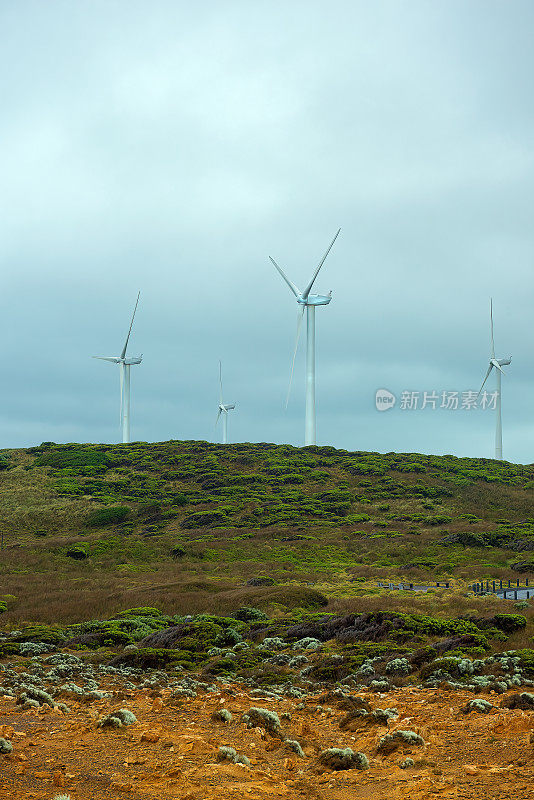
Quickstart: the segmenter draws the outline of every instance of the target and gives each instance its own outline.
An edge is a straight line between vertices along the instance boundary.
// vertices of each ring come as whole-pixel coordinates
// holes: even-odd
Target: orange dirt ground
[[[475,696],[467,692],[402,688],[382,696],[365,693],[373,708],[396,707],[400,717],[386,727],[341,732],[339,722],[346,712],[308,698],[303,710],[295,709],[300,700],[251,698],[243,687],[225,683],[218,694],[199,695],[196,699],[169,700],[169,692],[139,691],[84,706],[69,701],[71,712],[68,716],[49,708],[19,712],[12,699],[0,698],[0,735],[13,743],[13,753],[0,757],[0,800],[50,800],[59,794],[69,794],[73,800],[106,800],[124,797],[133,800],[212,800],[286,798],[290,800],[371,800],[475,798],[497,800],[534,798],[534,750],[529,738],[534,726],[534,712],[496,708],[488,714],[474,712],[466,715],[459,709]],[[281,720],[285,736],[300,741],[307,758],[299,758],[260,728],[249,729],[238,720],[252,705],[291,714],[291,721]],[[370,769],[362,772],[354,769],[333,772],[317,765],[317,754],[328,747],[350,747],[369,756]],[[395,752],[386,757],[377,754],[377,743],[387,731],[411,729],[423,737],[426,746]],[[129,708],[139,721],[125,729],[96,728],[97,719],[117,708]],[[230,745],[250,759],[251,767],[216,761],[217,752],[220,745]],[[211,722],[210,717],[216,708],[228,708],[235,719],[229,724]],[[416,766],[403,770],[397,765],[409,754]],[[501,696],[485,695],[486,699],[499,705]]]

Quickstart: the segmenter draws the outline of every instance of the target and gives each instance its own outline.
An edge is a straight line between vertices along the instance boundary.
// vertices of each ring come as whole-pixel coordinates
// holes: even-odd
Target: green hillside
[[[321,602],[313,594],[326,597],[332,607],[357,598],[370,600],[384,595],[376,581],[434,582],[448,579],[464,595],[466,581],[534,573],[534,467],[487,460],[409,454],[349,452],[328,447],[295,448],[287,445],[259,444],[214,445],[206,442],[174,441],[155,444],[91,445],[45,443],[35,448],[2,451],[0,478],[2,551],[0,569],[3,595],[12,595],[4,620],[77,621],[136,605],[159,605],[168,612],[224,610],[237,599],[246,604],[285,608]],[[246,586],[247,580],[270,577],[272,586]],[[418,597],[413,602],[428,603],[430,598]],[[389,596],[389,607],[395,606],[395,596]]]

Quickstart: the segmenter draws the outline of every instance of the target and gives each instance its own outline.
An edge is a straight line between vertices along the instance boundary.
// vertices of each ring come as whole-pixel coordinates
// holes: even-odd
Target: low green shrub
[[[137,722],[137,719],[133,713],[127,709],[119,709],[121,710],[114,711],[99,720],[96,727],[106,727],[119,728],[131,725]]]
[[[161,617],[163,616],[162,612],[158,609],[154,607],[139,607],[135,608],[127,609],[117,613],[114,617],[118,619],[133,617]]]
[[[283,738],[280,720],[276,712],[269,709],[265,709],[256,707],[252,707],[241,717],[241,721],[247,724],[249,728],[258,726],[263,728],[272,736],[278,738]]]
[[[105,452],[91,448],[73,448],[65,446],[51,452],[43,453],[37,457],[34,463],[35,466],[50,466],[56,469],[62,469],[69,468],[78,469],[84,467],[88,467],[95,466],[107,468],[110,463],[108,456]]]
[[[526,618],[524,616],[517,614],[496,614],[493,618],[493,623],[496,627],[505,632],[510,634],[525,627],[527,622]]]
[[[121,654],[110,661],[111,666],[125,666],[138,669],[164,669],[183,662],[191,663],[191,653],[183,650],[179,650],[159,648],[139,648],[139,649]]]
[[[184,529],[191,529],[208,526],[219,525],[223,524],[226,521],[227,517],[225,513],[218,511],[206,511],[202,512],[197,512],[187,516],[182,520],[181,527]]]
[[[235,660],[228,658],[220,658],[210,664],[205,668],[205,672],[209,675],[230,675],[236,671],[236,665]]]
[[[401,747],[423,746],[425,743],[421,736],[410,730],[397,730],[392,734],[388,734],[381,738],[378,748],[378,752],[384,755],[387,755]]]
[[[88,553],[86,547],[82,545],[75,545],[70,547],[66,551],[66,556],[75,560],[84,560],[88,558]]]
[[[320,753],[318,760],[320,764],[334,770],[345,770],[350,769],[367,770],[369,767],[369,762],[366,756],[360,752],[353,752],[352,749],[348,748],[330,748]]]
[[[64,627],[58,626],[51,626],[36,624],[35,625],[23,626],[19,632],[11,638],[11,642],[42,642],[54,645],[59,646],[65,642],[67,638]]]
[[[233,612],[233,618],[244,622],[263,621],[268,619],[268,617],[264,612],[257,608],[245,606],[239,607],[237,611]]]
[[[111,506],[92,511],[86,518],[86,524],[90,527],[100,527],[117,524],[125,520],[131,510],[125,506]]]

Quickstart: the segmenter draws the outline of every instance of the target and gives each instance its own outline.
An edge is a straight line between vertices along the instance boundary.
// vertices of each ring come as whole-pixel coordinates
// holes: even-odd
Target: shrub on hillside
[[[88,558],[88,553],[86,547],[81,545],[75,545],[67,548],[66,555],[70,558],[77,560],[84,560]]]
[[[42,642],[58,646],[62,644],[66,641],[66,636],[63,628],[56,626],[52,626],[37,624],[22,627],[16,635],[11,637],[11,642]]]
[[[34,466],[50,466],[56,469],[77,469],[87,467],[102,467],[107,468],[110,462],[106,453],[97,449],[64,446],[60,449],[42,453],[35,459]]]
[[[111,506],[92,511],[86,518],[86,524],[90,527],[102,527],[119,523],[125,520],[129,513],[130,509],[125,506]]]
[[[280,720],[276,712],[266,709],[256,707],[252,707],[241,717],[241,721],[247,724],[249,728],[256,727],[262,727],[272,736],[276,738],[283,738]]]
[[[505,632],[510,634],[525,627],[527,622],[526,618],[524,616],[517,614],[496,614],[493,618],[493,623],[496,627]]]
[[[226,723],[224,724],[229,724],[232,720],[232,715],[230,711],[225,708],[221,708],[223,709],[218,709],[213,712],[210,718],[212,721]]]
[[[119,728],[131,725],[137,722],[137,719],[133,713],[127,709],[121,709],[113,712],[99,720],[96,727],[106,727]]]
[[[247,580],[246,585],[249,586],[271,586],[276,585],[276,581],[272,577],[264,576],[258,576]]]
[[[202,512],[197,512],[185,517],[181,524],[182,529],[193,529],[206,526],[221,524],[225,522],[227,518],[225,513],[218,511],[206,511]]]
[[[514,693],[501,701],[501,707],[530,711],[534,710],[534,695],[530,693],[525,692],[521,693]]]
[[[238,611],[233,612],[233,618],[241,621],[246,622],[263,621],[268,619],[267,615],[259,609],[253,607],[243,606],[236,610]]]
[[[420,746],[424,745],[425,743],[421,736],[410,730],[397,730],[392,734],[388,734],[381,738],[378,748],[378,752],[382,754],[387,755],[394,751],[400,747],[405,748],[405,747]]]
[[[303,608],[309,610],[317,609],[328,605],[328,599],[322,594],[319,591],[305,587],[293,586],[281,586],[271,589],[266,587],[262,592],[255,593],[250,599],[256,605],[264,606],[275,603],[291,608]]]
[[[13,748],[13,747],[10,741],[3,738],[0,738],[0,754],[7,754],[12,752]]]
[[[127,609],[117,613],[114,617],[118,619],[133,617],[159,617],[163,616],[162,611],[154,607],[138,607],[136,608]]]
[[[318,760],[320,764],[334,770],[341,770],[354,769],[365,770],[369,768],[369,762],[366,756],[360,752],[353,752],[351,748],[330,748],[320,753]]]
[[[138,649],[123,653],[115,657],[109,662],[111,666],[125,666],[137,669],[164,669],[177,664],[192,666],[191,660],[192,656],[191,653],[181,650],[158,648],[138,648]]]

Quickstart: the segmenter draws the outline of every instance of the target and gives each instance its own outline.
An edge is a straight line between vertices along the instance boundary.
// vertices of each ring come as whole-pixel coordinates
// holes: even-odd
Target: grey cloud
[[[118,440],[118,377],[113,366],[90,360],[91,355],[119,348],[138,287],[143,291],[130,352],[144,352],[143,364],[132,369],[132,432],[135,439],[216,438],[217,360],[223,359],[228,398],[239,403],[229,426],[233,439],[303,442],[303,353],[299,354],[290,406],[283,410],[295,330],[295,302],[266,258],[276,256],[297,283],[305,281],[339,225],[343,232],[317,281],[320,291],[334,290],[332,305],[318,312],[318,440],[345,448],[492,455],[493,426],[489,413],[375,412],[375,388],[426,390],[479,388],[489,353],[488,305],[494,295],[498,352],[514,357],[503,387],[505,457],[531,463],[534,428],[529,397],[533,364],[532,305],[533,114],[531,100],[533,7],[529,2],[348,2],[154,2],[61,2],[4,4],[0,16],[4,36],[0,224],[3,255],[4,392],[0,412],[1,441],[7,447],[47,440]]]

